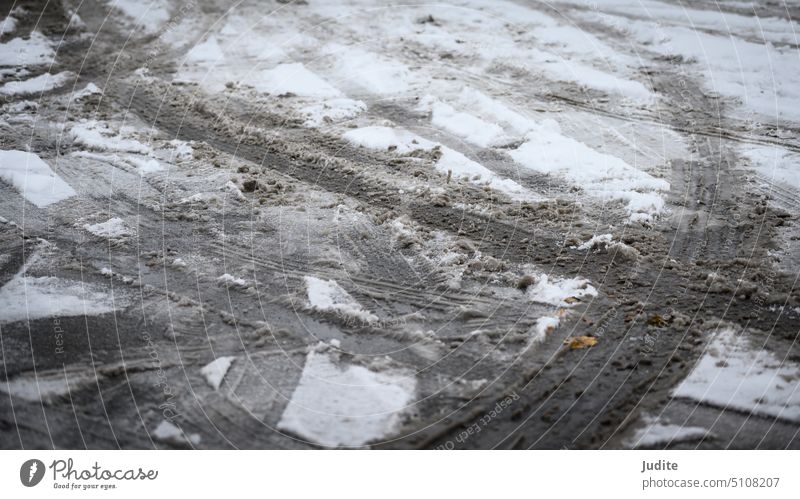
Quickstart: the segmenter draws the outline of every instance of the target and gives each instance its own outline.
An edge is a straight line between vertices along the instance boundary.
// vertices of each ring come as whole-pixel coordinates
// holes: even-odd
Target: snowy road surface
[[[764,1],[601,0],[400,2],[103,0],[25,1],[3,2],[0,23],[0,442],[2,448],[289,448],[334,447],[438,448],[800,448],[800,230],[800,70],[799,7]]]

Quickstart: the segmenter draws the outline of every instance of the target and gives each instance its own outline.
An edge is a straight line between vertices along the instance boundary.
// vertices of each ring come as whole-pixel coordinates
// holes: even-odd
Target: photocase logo
[[[45,467],[43,462],[37,459],[30,459],[23,463],[20,469],[20,479],[23,485],[27,487],[35,487],[42,479],[45,472]]]

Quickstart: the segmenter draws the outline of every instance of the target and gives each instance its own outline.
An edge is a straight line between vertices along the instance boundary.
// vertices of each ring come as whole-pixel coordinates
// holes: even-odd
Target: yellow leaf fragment
[[[589,336],[578,336],[574,337],[569,337],[565,339],[564,344],[569,346],[570,349],[581,349],[589,347],[595,346],[598,342],[597,338]]]

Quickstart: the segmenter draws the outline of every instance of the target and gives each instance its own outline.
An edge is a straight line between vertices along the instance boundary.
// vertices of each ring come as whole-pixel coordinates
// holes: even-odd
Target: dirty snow
[[[537,319],[533,329],[533,334],[531,339],[531,343],[537,343],[545,340],[548,334],[554,331],[560,325],[560,318],[550,316],[552,317],[541,317]]]
[[[324,352],[311,351],[307,356],[302,376],[278,424],[278,428],[292,433],[323,446],[361,446],[393,436],[399,429],[402,413],[415,398],[416,380],[410,371],[387,367],[374,371],[362,366],[337,361],[335,355]]]
[[[85,224],[83,228],[96,236],[108,238],[119,238],[131,235],[131,230],[126,225],[122,219],[114,217],[102,223],[90,224]]]
[[[534,302],[566,307],[571,307],[582,298],[587,297],[597,296],[597,290],[590,284],[588,280],[579,278],[559,279],[552,278],[546,274],[542,273],[537,277],[535,285],[531,286],[527,289],[527,293],[528,299]]]
[[[12,150],[10,151],[0,151],[0,180],[11,184],[24,198],[38,207],[44,207],[71,197],[76,194],[73,188],[52,171],[49,165],[42,160],[39,156],[33,153]]]
[[[582,251],[593,249],[600,246],[608,246],[612,241],[612,234],[604,234],[600,235],[596,235],[591,238],[583,243],[577,246],[575,249]]]
[[[24,95],[42,93],[64,85],[70,80],[74,78],[74,74],[68,71],[66,71],[56,74],[47,73],[22,81],[11,81],[0,86],[0,94],[7,95]]]

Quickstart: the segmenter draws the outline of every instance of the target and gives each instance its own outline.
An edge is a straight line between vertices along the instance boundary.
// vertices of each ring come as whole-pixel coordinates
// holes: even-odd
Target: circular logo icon
[[[20,479],[23,485],[27,487],[32,487],[37,485],[43,479],[45,471],[45,467],[43,462],[37,459],[30,459],[23,463],[20,469]]]

